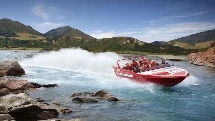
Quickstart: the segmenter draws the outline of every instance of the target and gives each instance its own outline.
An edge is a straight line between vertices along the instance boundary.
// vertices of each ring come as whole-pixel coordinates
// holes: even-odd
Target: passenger
[[[138,62],[134,60],[133,59],[131,66],[132,64],[132,70],[136,73],[140,72],[140,67]]]
[[[151,66],[152,67],[154,67],[160,65],[158,63],[153,60],[152,59]]]
[[[132,67],[130,63],[126,63],[124,67],[122,68],[128,70],[132,70]]]
[[[164,65],[168,64],[163,58],[161,64]]]
[[[148,65],[149,68],[153,66],[152,65],[153,61],[150,59],[149,58]]]

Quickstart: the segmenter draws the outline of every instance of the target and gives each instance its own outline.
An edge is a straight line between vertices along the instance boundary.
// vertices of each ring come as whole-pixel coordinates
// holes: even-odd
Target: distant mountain
[[[27,26],[17,21],[13,21],[9,19],[5,18],[4,19],[0,19],[0,36],[10,36],[10,34],[18,36],[18,35],[15,34],[18,33],[26,33],[34,35],[42,35],[42,34],[32,28],[33,27]]]
[[[196,49],[189,49],[191,48],[186,49],[182,47],[175,45],[176,41],[168,42],[164,42],[156,41],[152,43],[147,43],[139,40],[132,37],[118,37],[98,39],[92,37],[77,29],[75,29],[69,26],[61,27],[54,29],[49,31],[44,34],[39,33],[31,27],[23,24],[17,21],[13,21],[9,19],[0,19],[0,48],[4,48],[8,49],[13,48],[41,48],[47,50],[76,47],[95,52],[107,52],[130,53],[144,53],[142,52],[151,53],[155,53],[160,54],[158,53],[177,54],[187,54],[191,52],[196,52]]]
[[[176,46],[179,46],[185,48],[198,48],[196,49],[208,48],[211,44],[215,42],[215,28],[214,30],[210,30],[194,34],[184,37],[179,38],[174,40],[168,41],[172,44]]]
[[[69,26],[64,26],[66,27],[61,27],[54,29],[51,30],[45,33],[44,35],[48,37],[58,38],[65,39],[77,39],[82,40],[80,39],[89,40],[94,40],[96,39],[88,35],[77,29],[75,29]]]

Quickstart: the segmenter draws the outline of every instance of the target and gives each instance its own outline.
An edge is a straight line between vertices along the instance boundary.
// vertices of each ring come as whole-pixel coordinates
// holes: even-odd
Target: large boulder
[[[26,80],[11,79],[5,78],[0,78],[0,96],[6,95],[10,93],[14,93],[16,94],[24,92],[28,90],[32,90],[32,89],[44,87],[45,88],[49,88],[57,86],[57,84],[39,84],[31,82],[29,82]]]
[[[3,114],[8,114],[10,115],[17,120],[44,120],[48,119],[55,118],[57,117],[59,113],[56,108],[51,106],[48,104],[38,102],[29,97],[27,94],[23,93],[18,93],[20,94],[10,94],[0,97],[0,113]]]
[[[10,79],[4,78],[0,78],[0,96],[1,96],[11,93],[19,93],[23,92],[27,90],[34,89],[35,87],[26,80],[20,80]]]
[[[202,66],[206,66],[215,67],[215,52],[214,54],[215,50],[215,47],[212,47],[210,48],[206,51],[204,52],[192,53],[187,56],[188,61],[193,64]]]
[[[5,60],[1,62],[0,63],[0,77],[7,76],[18,76],[25,75],[25,71],[24,70],[16,60]]]

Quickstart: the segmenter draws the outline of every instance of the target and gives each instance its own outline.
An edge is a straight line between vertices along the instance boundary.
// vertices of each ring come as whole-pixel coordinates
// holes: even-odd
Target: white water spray
[[[117,77],[114,72],[112,66],[115,65],[117,60],[122,58],[124,58],[119,55],[115,53],[110,52],[100,53],[92,53],[85,50],[72,48],[70,49],[62,49],[58,51],[54,51],[45,53],[40,53],[31,58],[23,60],[20,64],[25,67],[34,67],[47,68],[51,70],[56,69],[64,70],[69,71],[81,73],[85,76],[92,78],[94,78],[96,82],[97,83],[101,86],[107,87],[110,88],[115,87],[113,88],[120,87],[129,87],[133,88],[138,87],[143,87],[147,90],[152,86],[140,84],[130,81],[127,79]]]
[[[76,71],[85,72],[97,72],[95,73],[103,72],[107,73],[108,72],[112,72],[112,67],[116,62],[116,60],[120,58],[120,56],[114,53],[91,53],[87,51],[80,49],[61,49],[63,50],[49,52],[45,53],[41,53],[33,57],[34,58],[27,59],[21,62],[21,64],[27,66],[42,67],[47,68],[60,69]]]

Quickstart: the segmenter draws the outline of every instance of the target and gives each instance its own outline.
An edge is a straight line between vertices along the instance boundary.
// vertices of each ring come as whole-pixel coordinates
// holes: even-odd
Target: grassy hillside
[[[215,28],[214,30],[210,30],[194,34],[184,37],[173,40],[168,43],[170,43],[175,46],[184,47],[182,48],[190,49],[194,49],[203,50],[208,48],[209,46],[210,48],[211,43],[214,43],[215,41]]]
[[[71,39],[82,40],[80,39],[88,40],[92,40],[96,39],[88,35],[77,29],[75,29],[69,26],[64,26],[66,27],[61,27],[54,29],[51,30],[45,33],[44,35],[48,37],[58,38],[65,39]]]
[[[9,48],[7,49],[15,48],[42,48],[47,50],[64,48],[77,47],[90,51],[97,52],[103,52],[112,51],[120,53],[144,53],[167,54],[171,54],[182,55],[187,54],[191,52],[196,52],[196,50],[192,47],[196,45],[189,45],[185,43],[172,41],[173,42],[159,42],[147,43],[136,39],[131,37],[117,37],[100,39],[96,39],[92,37],[77,29],[68,26],[62,27],[57,28],[49,31],[43,35],[32,28],[23,24],[19,22],[8,19],[0,19],[0,48]],[[201,46],[200,44],[195,46]]]

